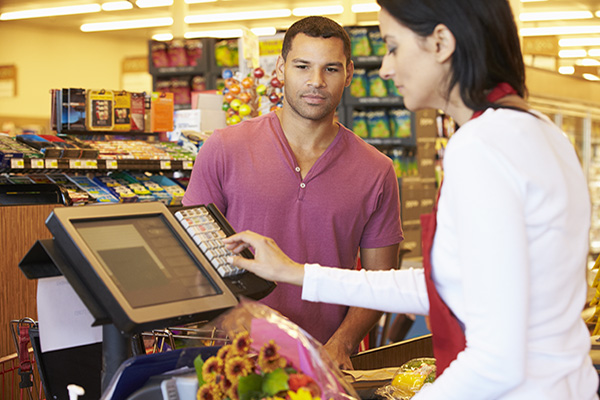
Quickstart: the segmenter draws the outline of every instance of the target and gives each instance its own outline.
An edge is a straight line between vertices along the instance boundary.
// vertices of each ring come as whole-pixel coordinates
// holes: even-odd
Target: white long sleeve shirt
[[[590,337],[581,315],[585,302],[587,287],[585,276],[590,218],[590,203],[585,178],[574,150],[565,135],[547,119],[518,111],[489,109],[481,116],[464,124],[448,144],[444,160],[445,177],[439,202],[437,229],[432,253],[433,277],[438,292],[465,328],[467,346],[436,382],[416,395],[414,400],[441,399],[528,399],[584,400],[597,399],[598,377],[589,357]],[[371,308],[389,312],[427,314],[429,309],[423,272],[419,270],[382,271],[340,271],[307,264],[302,299]]]

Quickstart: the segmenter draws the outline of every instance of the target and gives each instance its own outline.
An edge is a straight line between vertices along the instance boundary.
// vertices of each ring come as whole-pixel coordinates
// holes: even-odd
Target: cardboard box
[[[406,220],[402,223],[404,235],[404,240],[401,244],[402,248],[406,249],[411,251],[404,256],[406,257],[418,257],[422,256],[421,239],[421,226],[419,220],[407,221]]]
[[[200,92],[193,99],[193,103],[192,108],[200,109],[200,123],[201,131],[206,132],[213,131],[216,129],[221,129],[226,127],[226,113],[222,110],[223,100],[223,95],[210,92]]]
[[[434,138],[438,137],[437,118],[437,110],[433,109],[425,109],[427,110],[422,110],[415,113],[415,128],[417,140],[421,138]]]
[[[402,221],[417,220],[420,218],[421,208],[420,200],[422,196],[422,184],[420,179],[416,178],[406,178],[402,180],[400,189],[401,211],[401,217]]]

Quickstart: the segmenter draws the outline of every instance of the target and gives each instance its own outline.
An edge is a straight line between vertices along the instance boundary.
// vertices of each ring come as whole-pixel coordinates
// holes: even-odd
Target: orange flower
[[[216,382],[217,376],[223,373],[223,361],[219,358],[213,356],[213,357],[208,358],[202,367],[202,376],[205,382]]]
[[[236,337],[232,343],[233,348],[236,353],[242,355],[246,354],[249,351],[252,340],[249,336],[249,334],[246,330],[246,332],[240,332]]]
[[[245,357],[237,356],[233,356],[226,361],[225,366],[225,374],[228,379],[233,383],[237,383],[238,379],[243,376],[246,376],[251,373],[253,369],[253,365],[251,361]]]

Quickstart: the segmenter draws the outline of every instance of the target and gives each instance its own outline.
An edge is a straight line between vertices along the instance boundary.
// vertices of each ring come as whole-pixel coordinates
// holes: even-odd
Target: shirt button
[[[300,185],[301,188],[305,188],[305,186],[306,186],[304,182],[303,181]]]
[[[300,167],[296,167],[295,170],[296,172],[300,172],[301,171]]]

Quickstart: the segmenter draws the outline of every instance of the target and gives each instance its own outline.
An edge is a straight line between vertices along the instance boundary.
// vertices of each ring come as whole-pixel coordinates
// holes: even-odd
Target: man
[[[387,269],[397,266],[399,244],[403,238],[399,219],[400,207],[397,181],[391,160],[334,121],[335,110],[346,87],[351,83],[353,72],[349,36],[339,24],[325,17],[308,17],[293,24],[285,35],[282,51],[276,65],[277,77],[284,82],[284,103],[281,109],[213,133],[201,148],[193,169],[190,182],[183,200],[184,205],[215,203],[236,230],[251,230],[272,237],[293,260],[303,263],[317,263],[351,269],[356,267],[359,248],[362,267],[369,269]],[[382,314],[374,311],[301,301],[301,288],[281,283],[263,302],[292,320],[325,345],[328,352],[342,368],[351,368],[349,356]]]

